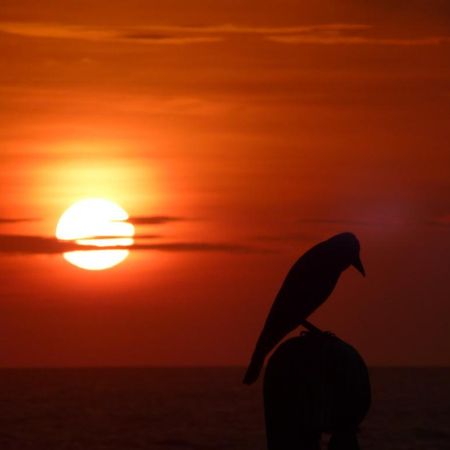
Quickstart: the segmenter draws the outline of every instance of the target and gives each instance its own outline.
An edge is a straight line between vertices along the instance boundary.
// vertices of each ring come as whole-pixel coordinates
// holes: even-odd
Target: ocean
[[[96,369],[0,369],[0,450],[123,450],[142,449],[167,450],[214,449],[253,450],[266,449],[261,381],[250,387],[241,384],[244,368],[104,368]],[[366,450],[450,450],[450,368],[373,368],[371,372],[373,398],[372,407],[360,430],[361,447]]]

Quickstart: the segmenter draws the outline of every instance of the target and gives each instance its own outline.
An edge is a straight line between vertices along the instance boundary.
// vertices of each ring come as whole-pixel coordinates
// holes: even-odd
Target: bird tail
[[[244,377],[243,383],[249,385],[256,381],[263,367],[264,363],[264,356],[260,355],[254,354],[251,360]]]

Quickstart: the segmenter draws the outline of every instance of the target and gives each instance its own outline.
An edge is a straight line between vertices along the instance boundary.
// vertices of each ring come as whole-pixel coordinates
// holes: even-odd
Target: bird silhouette
[[[298,259],[287,275],[275,299],[258,340],[248,368],[243,380],[244,384],[251,384],[257,379],[264,364],[265,357],[286,335],[297,327],[303,325],[311,331],[320,333],[320,330],[306,320],[331,294],[342,272],[352,265],[365,277],[365,271],[360,258],[360,244],[354,233],[346,232],[336,235],[314,246]]]

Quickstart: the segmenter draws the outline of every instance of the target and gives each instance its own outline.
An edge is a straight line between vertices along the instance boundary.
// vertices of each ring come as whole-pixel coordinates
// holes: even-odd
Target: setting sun
[[[73,241],[80,245],[85,245],[109,248],[105,250],[85,250],[65,252],[63,257],[70,263],[80,268],[90,270],[102,270],[113,267],[125,260],[129,253],[127,249],[112,249],[108,247],[121,247],[133,245],[134,226],[126,221],[129,217],[127,212],[117,204],[109,200],[92,198],[79,201],[68,208],[59,219],[56,230],[56,237],[60,240]]]

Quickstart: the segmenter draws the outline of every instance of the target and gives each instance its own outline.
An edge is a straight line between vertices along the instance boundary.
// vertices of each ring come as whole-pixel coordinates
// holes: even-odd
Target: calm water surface
[[[63,450],[125,450],[140,449],[167,450],[214,449],[253,450],[265,448],[261,382],[250,388],[240,384],[244,368],[216,368],[164,369],[153,368],[149,369],[0,369],[0,450]],[[378,369],[371,369],[373,392],[373,403],[371,411],[362,426],[360,438],[364,450],[450,450],[450,369]]]

